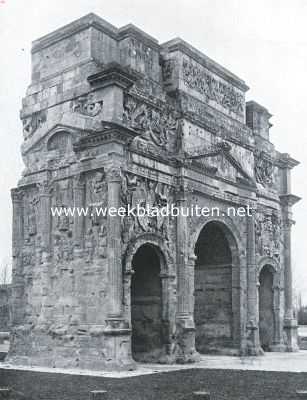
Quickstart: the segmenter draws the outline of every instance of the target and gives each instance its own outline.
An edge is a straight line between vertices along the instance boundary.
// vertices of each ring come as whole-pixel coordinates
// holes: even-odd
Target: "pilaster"
[[[108,268],[108,286],[109,290],[108,297],[109,301],[108,314],[106,321],[106,327],[104,331],[108,355],[108,363],[111,368],[134,368],[134,364],[131,353],[131,330],[128,321],[124,319],[123,298],[123,277],[122,260],[121,237],[121,220],[119,215],[112,216],[108,213],[108,231],[107,246]],[[120,206],[121,198],[121,181],[122,179],[120,167],[112,167],[107,171],[108,193],[108,208],[113,207],[117,210]]]
[[[257,282],[258,284],[255,251],[255,223],[254,218],[255,210],[252,210],[252,214],[247,216],[247,264],[247,337],[247,353],[250,355],[259,355],[263,353],[260,345],[259,336],[259,321],[258,298],[258,289]]]
[[[177,300],[177,308],[176,319],[178,346],[179,346],[177,357],[177,361],[181,363],[195,362],[199,360],[199,356],[195,348],[195,328],[193,311],[194,309],[194,278],[195,256],[188,253],[188,233],[187,218],[180,214],[177,217],[177,273],[178,277]],[[177,207],[184,207],[187,202],[187,189],[184,184],[183,179],[180,185],[180,189],[177,194]]]
[[[74,217],[73,231],[74,245],[74,253],[82,253],[83,246],[84,224],[84,215],[76,213]],[[74,176],[73,186],[74,198],[74,208],[80,208],[84,207],[85,189],[85,183],[82,174]]]

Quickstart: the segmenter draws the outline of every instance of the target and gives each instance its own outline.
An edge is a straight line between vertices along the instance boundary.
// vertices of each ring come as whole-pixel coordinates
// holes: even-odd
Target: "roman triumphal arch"
[[[273,350],[296,351],[296,321],[293,315],[291,249],[292,206],[300,199],[291,193],[290,172],[298,163],[288,155],[277,151],[270,140],[270,114],[265,107],[253,101],[245,102],[247,87],[244,81],[182,40],[174,39],[162,44],[131,24],[119,29],[94,14],[90,14],[33,42],[31,81],[22,104],[21,116],[24,138],[22,152],[25,168],[16,188],[12,189],[13,217],[13,264],[11,345],[8,359],[11,363],[95,369],[134,368],[137,362],[192,363],[207,353],[254,355]],[[129,213],[96,213],[97,209],[138,207],[183,207],[218,208],[220,215],[145,215]],[[54,209],[70,208],[85,208],[85,213],[53,213]],[[238,215],[227,213],[229,207],[242,210]]]

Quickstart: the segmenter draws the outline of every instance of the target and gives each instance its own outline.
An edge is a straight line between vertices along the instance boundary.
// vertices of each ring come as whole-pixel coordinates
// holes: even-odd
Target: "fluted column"
[[[108,349],[108,362],[111,368],[116,368],[120,367],[129,368],[134,368],[134,364],[131,354],[131,330],[129,326],[129,322],[124,318],[123,291],[123,275],[122,260],[121,237],[121,220],[119,215],[112,215],[108,214],[107,250],[108,268],[108,294],[109,304],[105,330],[104,331],[107,349]],[[121,204],[121,183],[122,179],[120,167],[112,167],[107,172],[108,194],[108,208],[114,207],[117,211]]]
[[[286,350],[290,352],[298,350],[297,337],[297,322],[294,316],[293,307],[293,289],[292,274],[291,251],[291,229],[294,222],[291,218],[291,213],[284,209],[282,232],[283,236],[283,247],[284,269],[284,292],[285,308],[284,323],[284,327],[286,334]]]
[[[281,315],[280,303],[281,291],[280,282],[275,282],[274,281],[272,290],[273,292],[273,302],[274,324],[274,339],[273,344],[274,345],[270,346],[272,351],[284,351],[285,347],[283,343],[283,337],[282,333],[283,329],[283,325]]]
[[[286,217],[286,218],[283,222],[283,230],[282,228],[283,233],[284,253],[284,282],[285,288],[284,286],[285,309],[285,319],[293,319],[293,305],[292,274],[291,251],[291,230],[293,222],[292,220]]]
[[[189,281],[186,267],[187,251],[187,218],[179,214],[177,218],[177,260],[178,282],[178,299],[177,316],[181,318],[188,318],[190,315],[190,304]],[[178,208],[186,206],[186,200],[184,191],[178,192],[177,203]]]
[[[43,250],[46,254],[50,252],[51,227],[51,196],[49,182],[45,181],[38,185],[39,203],[38,224],[39,232],[41,236],[41,242]]]
[[[22,322],[23,316],[23,295],[24,281],[22,275],[22,252],[21,252],[23,244],[23,193],[17,187],[16,189],[12,189],[11,194],[13,210],[12,229],[12,255],[13,259],[12,266],[13,267],[12,274],[12,325],[14,326]]]
[[[23,195],[21,191],[17,188],[11,190],[11,194],[13,210],[12,233],[12,249],[13,259],[19,255],[22,244],[23,236]]]
[[[254,221],[255,210],[252,210],[251,215],[247,215],[247,278],[247,332],[248,336],[247,341],[247,351],[249,355],[258,355],[262,353],[259,340],[259,322],[258,289],[258,283],[255,248],[255,219]]]
[[[189,254],[188,243],[188,231],[187,218],[180,214],[177,217],[177,275],[178,279],[177,294],[177,308],[176,319],[178,347],[177,362],[188,362],[197,361],[199,356],[195,349],[195,328],[193,311],[194,309],[194,278],[195,256]],[[177,194],[177,207],[185,207],[187,203],[187,191],[184,185],[184,181],[180,183],[180,189]]]
[[[122,264],[121,259],[121,223],[120,216],[116,215],[117,216],[108,216],[108,233],[107,246],[108,250],[109,296],[110,294],[109,303],[109,317],[122,317],[123,309],[122,299],[123,289]],[[117,210],[120,206],[121,175],[119,169],[114,168],[108,171],[107,175],[108,187],[108,208],[113,207]]]
[[[292,206],[297,203],[300,199],[299,197],[291,193],[291,169],[299,164],[296,160],[293,159],[286,153],[280,155],[279,159],[280,187],[280,200],[282,212],[282,238],[283,248],[282,257],[284,273],[284,304],[285,308],[284,321],[285,343],[287,351],[298,351],[297,338],[297,322],[294,316],[293,309],[292,273],[291,252],[291,229],[294,222],[292,219]]]
[[[75,213],[74,220],[73,230],[74,246],[74,251],[77,253],[82,251],[83,246],[84,224],[84,216],[77,213]],[[85,184],[82,176],[83,175],[79,174],[74,177],[73,183],[74,199],[74,208],[80,208],[84,207],[85,189]]]

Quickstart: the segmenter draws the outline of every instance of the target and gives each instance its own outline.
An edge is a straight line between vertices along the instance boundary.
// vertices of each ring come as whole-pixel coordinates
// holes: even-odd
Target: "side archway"
[[[258,296],[259,318],[259,333],[260,345],[264,351],[272,351],[276,346],[280,346],[282,338],[282,319],[280,313],[280,271],[279,266],[275,259],[267,257],[260,261],[258,268]]]
[[[150,234],[145,234],[133,241],[128,246],[124,260],[124,270],[125,282],[124,286],[125,294],[125,307],[128,317],[131,322],[131,344],[132,356],[136,361],[149,362],[162,361],[166,357],[172,353],[173,341],[173,333],[175,324],[173,311],[175,306],[175,301],[171,294],[174,290],[175,275],[173,273],[173,262],[166,248],[162,238],[158,236]]]

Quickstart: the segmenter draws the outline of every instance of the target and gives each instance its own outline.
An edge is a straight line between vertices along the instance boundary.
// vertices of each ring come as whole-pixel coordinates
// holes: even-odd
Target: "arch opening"
[[[274,276],[274,272],[273,268],[269,265],[265,265],[261,270],[259,277],[259,331],[260,345],[264,351],[270,351],[271,346],[273,345],[274,335],[274,295],[273,290]]]
[[[195,341],[197,351],[201,353],[216,353],[220,352],[224,349],[229,349],[234,347],[233,315],[233,256],[232,251],[233,244],[229,239],[229,234],[226,227],[222,224],[218,222],[213,221],[206,224],[200,233],[195,248],[195,253],[197,257],[195,265],[195,272],[194,276],[195,286],[194,318],[196,330]]]
[[[134,272],[131,283],[131,309],[132,343],[132,356],[137,361],[148,362],[157,360],[161,354],[163,345],[162,334],[162,287],[160,275],[161,271],[161,256],[157,248],[150,244],[143,244],[135,253],[132,260],[132,268]]]

